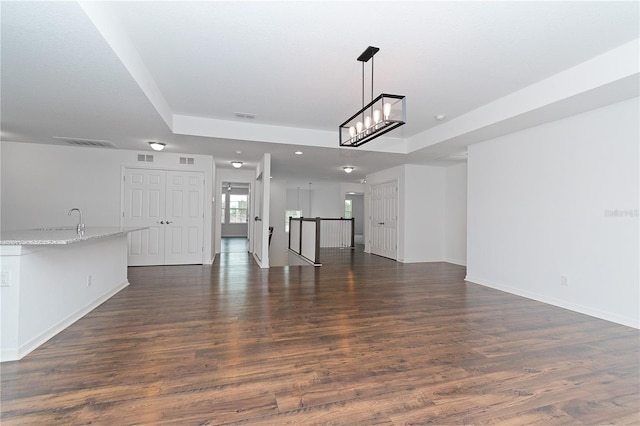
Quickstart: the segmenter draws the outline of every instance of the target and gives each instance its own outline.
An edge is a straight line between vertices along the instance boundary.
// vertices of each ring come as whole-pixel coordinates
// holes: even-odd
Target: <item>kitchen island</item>
[[[0,361],[10,361],[20,359],[127,286],[127,233],[145,228],[88,227],[81,233],[74,228],[61,227],[2,232],[0,236],[0,310],[1,329],[0,344]]]

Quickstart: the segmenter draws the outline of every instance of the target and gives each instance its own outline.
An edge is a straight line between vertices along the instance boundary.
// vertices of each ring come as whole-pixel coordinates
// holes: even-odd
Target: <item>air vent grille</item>
[[[234,112],[235,116],[239,118],[251,119],[255,119],[256,118],[256,114],[252,113],[238,112]]]
[[[146,154],[138,154],[137,157],[138,161],[141,162],[153,162],[154,160],[154,156],[152,155]]]
[[[60,137],[53,137],[53,139],[63,142],[70,145],[88,147],[114,148],[117,148],[117,145],[110,141],[104,140],[80,139],[78,138]]]

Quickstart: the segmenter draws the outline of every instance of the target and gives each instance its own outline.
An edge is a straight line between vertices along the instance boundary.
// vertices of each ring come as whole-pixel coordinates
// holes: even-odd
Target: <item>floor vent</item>
[[[185,164],[194,165],[194,158],[192,157],[180,157],[179,160],[179,164]]]
[[[88,147],[116,148],[119,148],[113,142],[104,140],[81,139],[77,138],[59,137],[53,137],[53,139],[63,142],[70,145]]]

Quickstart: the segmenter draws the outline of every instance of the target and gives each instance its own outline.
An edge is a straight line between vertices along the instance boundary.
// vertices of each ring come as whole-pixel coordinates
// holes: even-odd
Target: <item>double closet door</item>
[[[132,266],[155,265],[203,264],[204,193],[204,173],[199,172],[125,168],[123,178],[122,224],[126,227],[147,227],[147,229],[129,234],[128,264]]]

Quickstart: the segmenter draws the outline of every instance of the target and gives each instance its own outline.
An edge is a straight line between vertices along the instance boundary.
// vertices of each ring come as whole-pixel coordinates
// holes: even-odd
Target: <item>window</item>
[[[247,215],[248,195],[244,194],[229,194],[229,223],[247,223]]]
[[[344,218],[346,219],[350,219],[353,217],[352,214],[352,200],[348,199],[346,199],[345,202],[345,211]]]
[[[285,232],[288,233],[289,231],[289,217],[298,218],[302,217],[302,212],[299,210],[286,210],[285,213]]]
[[[221,209],[221,223],[223,224],[225,223],[225,219],[226,201],[226,192],[222,192],[222,195],[220,199]]]

